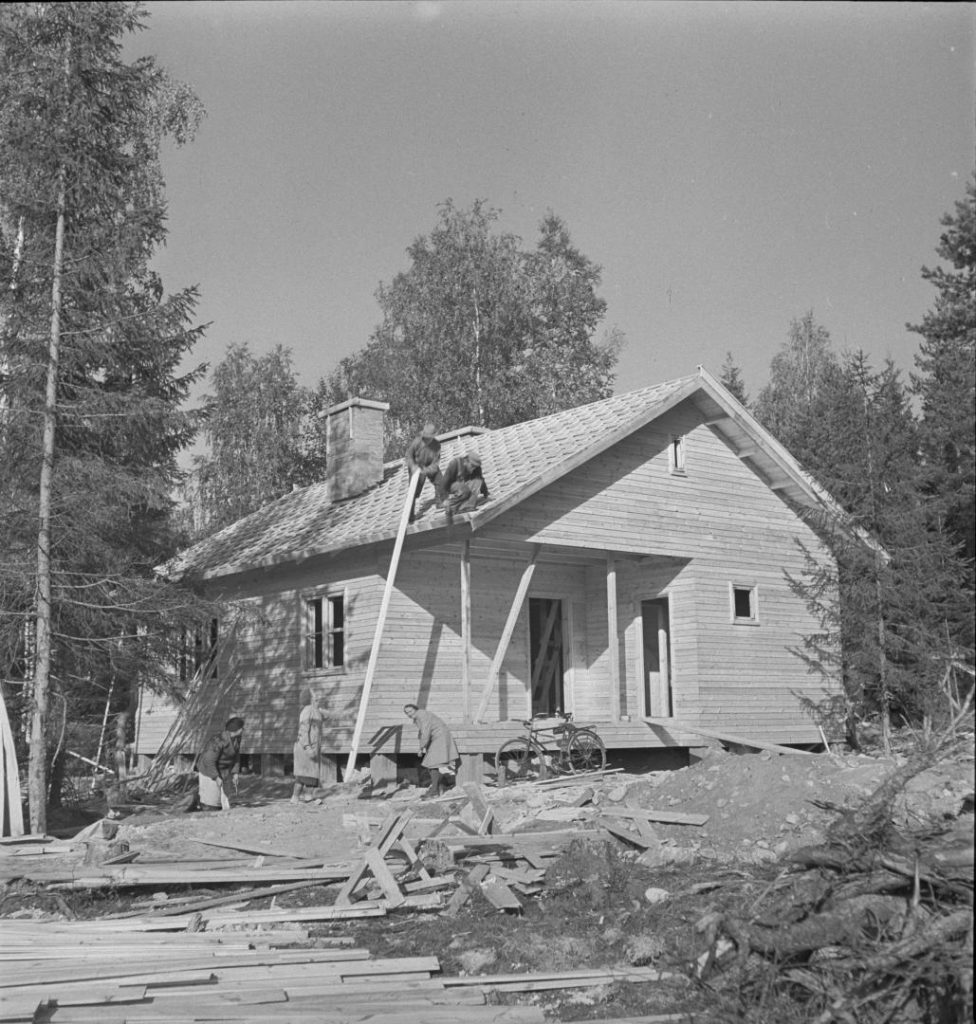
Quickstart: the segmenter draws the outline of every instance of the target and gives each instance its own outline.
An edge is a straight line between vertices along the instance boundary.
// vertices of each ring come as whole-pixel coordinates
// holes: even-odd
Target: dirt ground
[[[385,918],[321,925],[316,934],[349,935],[375,955],[437,955],[445,973],[489,974],[615,966],[655,966],[678,977],[670,982],[549,991],[497,998],[542,1005],[552,1019],[566,1021],[664,1013],[697,1013],[699,1020],[735,1020],[735,1007],[695,980],[695,965],[704,947],[695,922],[751,894],[758,903],[788,868],[784,859],[795,849],[820,843],[840,810],[857,805],[906,759],[902,755],[731,753],[715,747],[693,766],[667,771],[617,773],[583,786],[517,785],[496,790],[488,781],[483,789],[495,815],[496,831],[517,832],[577,828],[581,836],[548,869],[541,894],[521,897],[525,910],[518,916],[498,911],[477,893],[455,919],[414,911],[395,911]],[[460,800],[420,801],[423,790],[409,785],[384,798],[371,794],[369,783],[337,785],[306,805],[290,804],[290,780],[244,777],[231,811],[167,816],[148,810],[121,819],[119,834],[143,860],[217,860],[244,855],[196,841],[207,840],[255,851],[343,862],[361,853],[376,834],[376,826],[394,811],[410,808],[415,814],[407,835],[417,840],[460,808]],[[898,798],[894,812],[896,823],[905,833],[934,828],[972,842],[974,773],[972,736],[960,752],[914,778]],[[645,849],[623,841],[590,842],[585,830],[598,811],[631,808],[708,815],[705,825],[654,824]],[[87,899],[82,914],[94,916],[124,907],[126,896],[116,893]],[[330,890],[318,888],[281,896],[279,907],[331,902]],[[587,806],[573,809],[586,788],[593,791]]]

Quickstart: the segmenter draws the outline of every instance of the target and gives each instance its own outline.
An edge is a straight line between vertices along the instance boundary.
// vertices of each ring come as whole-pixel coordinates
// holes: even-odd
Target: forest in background
[[[318,412],[354,394],[388,402],[387,455],[395,458],[422,424],[503,426],[612,395],[622,336],[604,327],[601,268],[573,245],[568,226],[553,212],[544,217],[533,245],[496,228],[499,212],[480,199],[465,209],[445,200],[432,229],[408,245],[409,267],[377,290],[378,324],[365,345],[311,388],[298,380],[285,345],[259,355],[237,344],[211,372],[204,408],[188,409],[189,390],[207,369],[180,370],[203,329],[194,323],[195,287],[167,294],[151,260],[166,236],[161,146],[189,144],[204,112],[195,94],[148,58],[124,62],[120,42],[145,22],[136,4],[7,4],[0,14],[0,382],[0,672],[22,763],[28,764],[32,827],[43,832],[46,802],[59,797],[69,750],[100,761],[111,747],[122,765],[139,687],[170,688],[186,637],[202,636],[216,611],[192,591],[161,582],[152,570],[181,548],[292,490],[322,478],[325,453]],[[823,624],[798,653],[815,671],[840,672],[844,690],[833,706],[810,709],[857,743],[865,723],[878,723],[884,738],[900,723],[925,732],[959,713],[973,684],[974,389],[976,385],[976,186],[973,181],[942,223],[937,266],[919,271],[934,288],[932,307],[910,329],[921,337],[913,371],[906,379],[890,362],[875,367],[860,350],[838,352],[813,311],[798,311],[754,401],[731,353],[721,375],[725,385],[880,544],[868,549],[820,522],[837,564],[811,563],[793,583]],[[200,431],[207,445],[187,480],[176,462]]]

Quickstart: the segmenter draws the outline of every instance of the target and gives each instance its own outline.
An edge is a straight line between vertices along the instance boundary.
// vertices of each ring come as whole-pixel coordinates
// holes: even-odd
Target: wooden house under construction
[[[181,711],[144,693],[136,742],[139,755],[194,750],[201,736],[235,713],[247,719],[242,752],[279,762],[291,754],[302,688],[314,688],[327,715],[326,764],[333,773],[353,749],[368,757],[375,773],[386,777],[412,762],[417,739],[401,708],[408,701],[431,710],[450,723],[470,775],[533,714],[563,709],[596,728],[610,751],[700,747],[710,731],[781,744],[817,744],[821,737],[807,707],[823,699],[831,681],[811,673],[798,652],[818,624],[788,581],[804,572],[803,548],[820,550],[808,514],[838,515],[836,506],[778,442],[714,379],[702,370],[690,376],[496,430],[465,429],[442,435],[442,463],[465,450],[479,453],[491,498],[474,512],[447,518],[426,486],[414,523],[406,522],[407,472],[401,461],[383,463],[383,404],[354,398],[328,411],[328,479],[291,493],[190,548],[162,569],[169,579],[196,582],[223,602],[228,612],[198,639],[196,683]]]

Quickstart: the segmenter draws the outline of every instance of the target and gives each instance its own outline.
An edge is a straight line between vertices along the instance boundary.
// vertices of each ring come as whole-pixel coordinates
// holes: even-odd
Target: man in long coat
[[[404,706],[404,712],[418,728],[419,751],[422,766],[428,769],[432,783],[422,799],[430,799],[439,795],[445,789],[450,787],[446,784],[456,776],[459,753],[449,727],[438,716],[411,703]]]

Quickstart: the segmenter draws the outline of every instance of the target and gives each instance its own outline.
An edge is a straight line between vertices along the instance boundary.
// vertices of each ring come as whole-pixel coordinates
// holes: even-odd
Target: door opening
[[[648,717],[672,717],[670,630],[669,602],[666,597],[640,602],[643,628],[644,704]]]
[[[564,701],[563,678],[562,602],[557,599],[529,598],[529,624],[532,714],[553,714],[558,710],[562,710]]]

